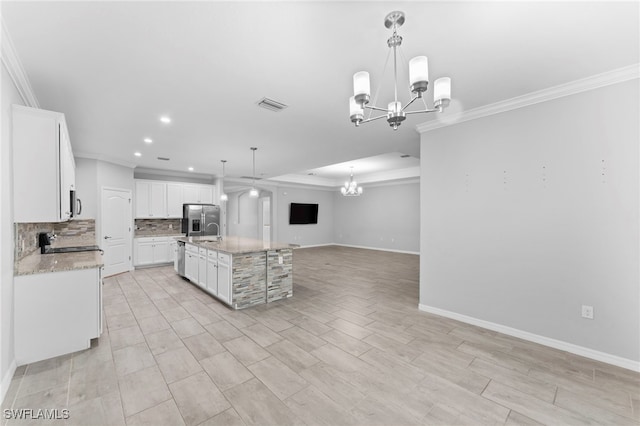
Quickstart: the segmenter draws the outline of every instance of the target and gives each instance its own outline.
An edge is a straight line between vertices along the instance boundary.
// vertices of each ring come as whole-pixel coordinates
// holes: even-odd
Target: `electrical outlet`
[[[593,319],[594,317],[594,311],[593,306],[583,305],[582,306],[582,317],[588,319]]]
[[[169,229],[173,229],[173,224],[169,224]]]
[[[279,264],[283,264],[283,256],[278,256],[278,262]]]

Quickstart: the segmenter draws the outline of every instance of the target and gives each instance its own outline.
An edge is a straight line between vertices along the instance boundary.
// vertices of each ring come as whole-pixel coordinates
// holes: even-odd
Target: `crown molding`
[[[124,161],[117,160],[110,157],[105,156],[81,151],[76,152],[74,151],[73,155],[77,158],[81,158],[85,159],[96,160],[113,164],[133,169],[137,167],[135,163]]]
[[[567,96],[631,80],[640,78],[640,63],[628,66],[574,81],[491,104],[476,108],[446,117],[448,122],[433,120],[415,126],[418,133],[423,133],[440,128],[513,110]]]
[[[39,103],[31,86],[27,75],[16,51],[4,21],[0,16],[0,26],[2,27],[0,55],[2,62],[18,91],[25,105],[35,108],[40,108]]]

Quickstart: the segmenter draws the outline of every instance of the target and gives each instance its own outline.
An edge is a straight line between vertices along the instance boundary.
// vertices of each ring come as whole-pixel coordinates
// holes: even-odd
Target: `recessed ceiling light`
[[[190,171],[193,171],[195,169],[192,167],[188,167],[189,172]]]
[[[161,118],[160,116],[160,121],[164,123],[170,123],[171,121],[171,119],[167,116],[162,116]]]
[[[145,137],[144,142],[149,144],[153,142],[152,139],[148,138],[146,138]]]
[[[142,154],[139,152],[135,152],[134,155],[138,157],[140,157]]]

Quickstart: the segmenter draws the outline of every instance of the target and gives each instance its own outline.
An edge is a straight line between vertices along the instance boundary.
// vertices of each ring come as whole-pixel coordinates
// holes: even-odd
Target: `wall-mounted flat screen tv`
[[[318,204],[290,203],[290,207],[289,224],[317,224],[318,208]]]

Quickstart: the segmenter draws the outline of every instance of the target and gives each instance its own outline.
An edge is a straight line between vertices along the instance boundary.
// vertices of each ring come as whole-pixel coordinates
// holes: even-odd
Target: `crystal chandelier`
[[[224,186],[225,168],[225,163],[228,161],[224,160],[221,160],[222,164],[222,187],[223,191],[224,191]],[[226,193],[222,192],[220,196],[220,201],[227,201],[228,199],[228,197]]]
[[[362,195],[363,191],[362,187],[357,185],[357,183],[353,177],[353,167],[351,167],[350,180],[346,181],[343,187],[341,187],[341,192],[343,196],[358,196]]]
[[[404,12],[394,11],[385,16],[385,27],[392,29],[393,35],[386,41],[389,49],[383,72],[384,76],[391,52],[393,52],[394,92],[394,100],[388,104],[387,109],[376,106],[377,97],[380,87],[378,87],[372,103],[370,105],[370,81],[368,72],[362,71],[355,73],[353,77],[354,87],[354,96],[350,98],[350,119],[356,126],[385,117],[392,128],[396,130],[409,114],[441,112],[449,105],[451,96],[451,80],[447,77],[438,78],[434,83],[434,108],[429,110],[422,94],[428,89],[428,60],[426,56],[417,56],[409,61],[410,101],[404,106],[398,101],[397,52],[402,42],[402,37],[397,34],[397,28],[403,25],[405,18]],[[418,99],[421,99],[425,109],[407,111],[408,107]],[[372,110],[384,112],[382,115],[371,117]],[[370,110],[367,118],[364,117],[364,108]]]
[[[259,192],[255,187],[255,152],[257,149],[257,147],[251,147],[250,149],[252,150],[253,156],[253,166],[252,183],[252,187],[248,195],[252,198],[256,198],[259,196]]]

